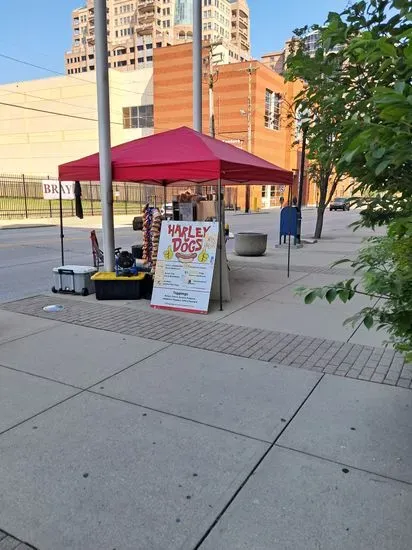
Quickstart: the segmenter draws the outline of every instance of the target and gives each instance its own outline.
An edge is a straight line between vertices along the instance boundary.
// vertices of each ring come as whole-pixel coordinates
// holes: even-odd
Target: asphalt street
[[[38,228],[0,229],[0,302],[5,302],[41,293],[49,290],[52,285],[52,268],[61,265],[59,227],[36,227]],[[246,215],[226,213],[226,222],[229,223],[231,232],[246,231],[268,232],[269,244],[273,245],[278,241],[279,225],[279,210],[267,213]],[[92,265],[90,234],[91,228],[66,228],[64,232],[65,236],[65,264]],[[357,217],[356,212],[325,212],[324,238],[328,238],[343,232]],[[131,227],[116,228],[116,245],[128,249],[141,240],[141,233],[133,231]],[[309,209],[303,211],[303,224],[302,234],[307,237],[312,236],[315,224],[316,209]],[[97,231],[98,238],[101,242],[101,232]],[[228,246],[229,252],[233,246],[232,241]]]

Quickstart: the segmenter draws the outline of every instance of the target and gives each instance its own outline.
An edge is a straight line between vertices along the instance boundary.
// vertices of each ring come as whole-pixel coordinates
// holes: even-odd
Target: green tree
[[[314,235],[317,239],[321,238],[325,211],[334,195],[338,184],[345,176],[345,170],[337,170],[338,163],[343,154],[342,143],[338,138],[342,130],[342,125],[346,118],[345,103],[342,98],[336,103],[336,82],[341,71],[342,59],[337,53],[325,47],[322,33],[320,33],[318,47],[314,56],[308,54],[305,44],[305,39],[309,32],[319,31],[319,27],[315,26],[310,29],[306,27],[295,31],[295,35],[290,47],[285,78],[290,81],[302,80],[305,84],[302,90],[295,98],[294,113],[305,113],[301,122],[302,131],[306,133],[308,166],[308,177],[317,184],[319,198],[318,202],[317,219]]]
[[[412,42],[412,0],[371,0],[356,2],[341,14],[330,13],[326,24],[321,31],[323,47],[337,52],[341,68],[340,72],[331,75],[329,100],[335,102],[343,101],[347,115],[341,126],[337,137],[342,147],[342,154],[337,164],[337,172],[346,173],[356,181],[353,192],[362,208],[359,225],[372,228],[378,225],[387,225],[387,234],[382,237],[372,237],[352,265],[361,276],[361,287],[353,280],[345,281],[332,288],[314,289],[304,298],[308,304],[318,297],[324,297],[330,302],[338,298],[344,301],[351,299],[360,291],[380,298],[375,306],[361,311],[358,316],[368,328],[375,324],[388,330],[396,347],[412,360],[412,134]]]

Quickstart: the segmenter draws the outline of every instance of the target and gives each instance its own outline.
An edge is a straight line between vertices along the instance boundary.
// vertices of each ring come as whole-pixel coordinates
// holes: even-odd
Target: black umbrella
[[[83,219],[83,211],[81,198],[82,194],[81,185],[79,181],[75,181],[74,189],[75,201],[75,205],[76,217]]]

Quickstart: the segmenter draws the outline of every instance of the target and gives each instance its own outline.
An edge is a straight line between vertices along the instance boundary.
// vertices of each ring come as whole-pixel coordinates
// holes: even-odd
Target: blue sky
[[[1,8],[2,16],[0,20],[0,54],[12,57],[59,72],[64,72],[64,51],[70,48],[71,24],[71,11],[82,4],[82,0],[29,0],[3,1]],[[295,28],[314,23],[323,23],[329,11],[341,11],[347,5],[347,0],[255,0],[249,0],[252,20],[252,54],[257,58],[263,53],[279,49]],[[0,57],[0,84],[50,76],[48,72]]]

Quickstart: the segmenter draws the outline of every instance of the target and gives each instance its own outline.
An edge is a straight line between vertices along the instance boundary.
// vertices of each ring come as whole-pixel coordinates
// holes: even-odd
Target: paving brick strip
[[[140,311],[126,305],[122,307],[58,297],[57,303],[64,305],[64,309],[57,313],[45,313],[43,307],[57,301],[47,296],[37,296],[1,305],[2,309],[9,311],[107,331],[140,337],[248,358],[326,373],[407,388],[412,388],[412,364],[406,364],[402,356],[389,348],[379,348],[318,338],[307,337],[286,333],[270,331],[174,315],[169,313],[152,311]]]
[[[294,265],[292,262],[291,271],[295,272],[311,274],[315,273],[333,276],[338,276],[344,278],[353,278],[353,270],[342,268],[333,268],[322,266]],[[260,270],[273,270],[286,272],[288,266],[281,264],[268,264],[257,262],[253,266],[253,267]],[[244,269],[248,269],[243,263],[231,258],[230,263],[231,268]],[[333,254],[337,254],[334,251]]]
[[[0,530],[0,550],[37,550],[32,546],[24,543],[17,539]]]

